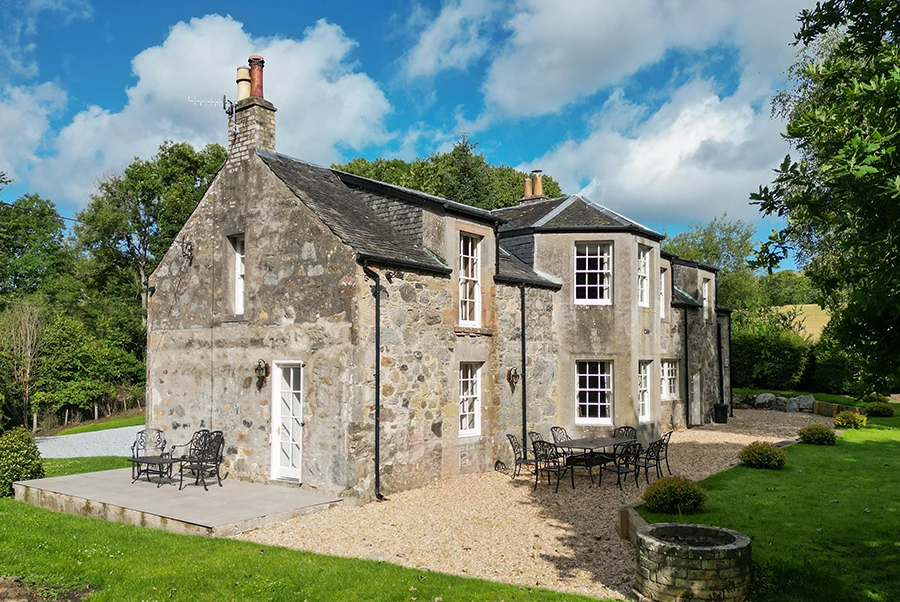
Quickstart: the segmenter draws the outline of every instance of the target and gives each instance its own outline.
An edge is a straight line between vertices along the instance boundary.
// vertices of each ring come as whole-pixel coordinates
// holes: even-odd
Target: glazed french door
[[[301,481],[302,471],[303,407],[303,364],[275,363],[274,390],[272,425],[272,478]]]

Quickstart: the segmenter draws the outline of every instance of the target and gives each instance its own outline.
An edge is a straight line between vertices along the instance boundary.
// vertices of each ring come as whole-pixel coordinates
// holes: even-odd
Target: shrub
[[[875,401],[868,404],[865,408],[865,414],[869,417],[884,417],[886,418],[893,417],[894,413],[893,407],[888,403],[880,401]]]
[[[860,429],[866,425],[867,420],[866,415],[852,411],[843,411],[835,415],[834,420],[834,424],[835,428],[850,429]]]
[[[668,476],[660,479],[650,485],[643,496],[649,511],[668,514],[687,514],[701,511],[706,500],[707,493],[694,482],[687,478],[676,476]]]
[[[739,459],[741,464],[751,468],[772,469],[777,470],[784,467],[786,460],[786,455],[784,451],[773,444],[767,442],[755,441],[743,448],[739,454]]]
[[[815,390],[837,394],[852,393],[857,390],[861,379],[863,361],[857,353],[852,352],[837,338],[836,327],[834,323],[829,323],[824,329],[820,338],[814,346],[812,361],[814,365],[812,369],[812,383],[810,387]]]
[[[44,477],[43,464],[37,446],[29,432],[24,427],[18,427],[0,436],[0,497],[13,495],[13,482],[18,481]]]
[[[735,311],[732,331],[732,376],[734,386],[782,390],[794,388],[802,378],[809,357],[810,343],[799,334],[794,317],[766,308],[764,309]]]
[[[800,429],[798,433],[801,442],[816,445],[834,445],[836,441],[836,436],[834,429],[822,424],[812,424]]]

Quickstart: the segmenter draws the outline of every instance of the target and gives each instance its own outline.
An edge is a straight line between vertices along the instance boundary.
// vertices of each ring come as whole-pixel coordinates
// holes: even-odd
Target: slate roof
[[[344,243],[356,250],[360,259],[386,263],[400,267],[409,267],[437,273],[450,273],[451,269],[438,257],[407,236],[403,236],[378,216],[362,197],[346,184],[335,170],[314,165],[282,155],[257,150],[257,154],[276,176],[288,186],[297,198],[310,208]]]
[[[610,209],[579,195],[567,196],[524,204],[518,206],[494,210],[494,214],[507,220],[499,229],[502,235],[520,231],[548,232],[621,231],[629,231],[656,240],[663,240],[663,235]]]
[[[562,283],[557,283],[542,277],[532,270],[532,268],[517,258],[508,251],[502,247],[498,247],[499,253],[498,271],[495,277],[495,281],[510,283],[522,283],[537,287],[558,290],[562,287]]]

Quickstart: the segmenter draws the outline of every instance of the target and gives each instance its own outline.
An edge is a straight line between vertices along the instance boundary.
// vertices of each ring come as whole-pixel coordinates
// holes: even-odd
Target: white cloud
[[[748,204],[749,193],[771,178],[771,167],[788,150],[778,135],[783,124],[769,119],[767,110],[758,113],[737,96],[721,99],[715,94],[713,84],[705,80],[695,80],[676,90],[670,101],[627,134],[609,125],[617,121],[597,118],[598,127],[582,141],[569,140],[528,165],[539,165],[560,180],[565,190],[579,190],[588,197],[640,221],[681,223],[707,220],[725,211],[733,218],[754,219],[759,212]],[[607,109],[617,111],[617,104]]]
[[[407,24],[413,28],[424,27],[420,34],[417,42],[404,58],[403,69],[408,78],[427,77],[433,76],[440,71],[451,69],[464,70],[487,51],[489,43],[486,29],[498,7],[493,0],[447,0],[436,18],[429,19],[420,7],[414,10]]]
[[[51,82],[32,87],[13,86],[7,85],[0,89],[0,145],[0,169],[13,179],[22,178],[22,168],[34,162],[38,151],[50,127],[49,119],[65,107],[66,101],[66,92]]]
[[[391,108],[380,87],[365,74],[355,72],[348,56],[355,45],[339,27],[322,20],[305,31],[302,39],[254,38],[238,22],[229,17],[210,15],[174,25],[162,45],[146,49],[134,58],[132,66],[137,83],[127,90],[128,103],[119,113],[94,105],[78,113],[53,142],[55,153],[32,164],[28,185],[56,201],[83,207],[98,178],[108,172],[120,170],[136,156],[150,157],[164,140],[188,141],[196,146],[212,142],[226,143],[227,118],[219,108],[192,106],[187,97],[216,98],[235,96],[235,67],[246,63],[249,54],[262,54],[265,58],[265,97],[276,105],[276,134],[278,151],[325,165],[341,158],[340,148],[358,148],[387,139],[383,121]]]
[[[673,48],[702,51],[719,44],[735,46],[740,49],[744,72],[760,73],[766,85],[786,67],[793,51],[788,45],[799,9],[810,4],[809,0],[761,0],[754,2],[711,0],[672,1],[668,0],[635,0],[628,2],[598,2],[594,0],[566,0],[552,3],[539,0],[519,0],[519,11],[505,23],[511,35],[504,48],[489,68],[484,91],[489,110],[512,116],[532,116],[556,112],[563,107],[611,86],[618,85],[641,69],[659,62]]]
[[[5,60],[10,73],[29,79],[37,76],[39,71],[38,63],[34,57],[36,45],[32,40],[38,34],[38,22],[47,13],[52,13],[62,18],[66,24],[79,19],[91,19],[93,9],[87,0],[3,0],[0,4],[0,21],[3,25],[0,29],[0,56]],[[0,75],[0,82],[6,81],[6,77]],[[7,70],[0,68],[0,73]]]

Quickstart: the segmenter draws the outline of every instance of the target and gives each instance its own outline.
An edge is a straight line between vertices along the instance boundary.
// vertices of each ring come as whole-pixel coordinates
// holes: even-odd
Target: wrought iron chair
[[[528,431],[528,435],[530,442],[531,440],[532,446],[535,441],[542,441],[544,440],[542,435],[538,432],[533,431]]]
[[[555,443],[559,443],[565,441],[569,441],[572,439],[569,435],[564,427],[558,426],[552,426],[551,429],[551,434]]]
[[[186,471],[195,477],[195,485],[200,484],[208,491],[206,479],[215,477],[221,488],[223,478],[220,472],[224,451],[224,433],[219,430],[211,432],[204,428],[194,433],[188,444],[172,447],[172,456],[178,459],[181,464],[181,470],[179,484],[179,490],[183,489],[183,479]],[[174,453],[177,448],[185,448],[187,452],[179,456]]]
[[[621,426],[614,429],[613,434],[614,438],[626,438],[637,439],[637,432],[635,427],[631,426]]]
[[[669,466],[668,457],[668,447],[673,431],[668,431],[661,436],[661,444],[659,449],[658,462],[661,463],[664,459],[669,475],[673,474]]]
[[[554,444],[543,440],[533,441],[533,446],[535,461],[535,482],[534,489],[536,489],[540,476],[540,472],[546,472],[548,480],[548,486],[551,482],[551,473],[556,473],[557,477],[555,492],[558,492],[560,480],[565,473],[570,471],[572,486],[574,490],[574,473],[571,466],[566,463],[565,457],[560,454]]]
[[[661,439],[652,442],[647,446],[645,451],[636,459],[636,464],[638,471],[643,468],[645,475],[645,480],[649,485],[649,470],[655,467],[657,474],[657,478],[661,477],[660,466],[660,449],[663,443]]]
[[[136,433],[135,440],[132,445],[132,473],[133,483],[143,475],[147,475],[148,482],[151,475],[158,475],[160,479],[171,475],[171,464],[147,463],[141,462],[139,458],[166,458],[170,455],[165,451],[167,443],[164,432],[155,428],[146,428]]]
[[[522,466],[533,466],[535,462],[533,459],[528,459],[525,457],[524,450],[519,441],[514,435],[508,433],[507,437],[513,450],[515,461],[515,465],[512,478],[515,478],[520,472]]]
[[[603,471],[613,472],[617,474],[617,485],[622,491],[622,477],[625,476],[626,480],[628,475],[634,473],[636,488],[638,484],[638,467],[637,463],[641,453],[641,444],[637,443],[632,443],[626,445],[620,453],[616,454],[613,462],[605,464],[601,467],[600,477],[598,487],[602,485],[602,479]]]

